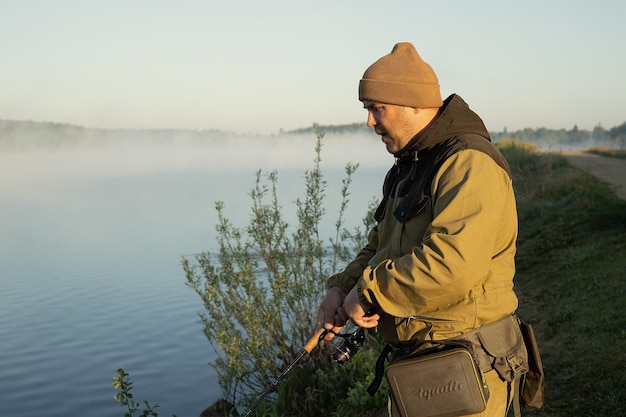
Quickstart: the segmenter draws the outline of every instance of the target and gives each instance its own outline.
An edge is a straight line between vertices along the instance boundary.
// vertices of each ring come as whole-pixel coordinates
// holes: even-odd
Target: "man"
[[[457,94],[442,101],[437,77],[431,67],[424,62],[411,43],[397,43],[390,54],[382,57],[366,70],[359,84],[359,97],[368,113],[367,125],[374,129],[396,161],[384,180],[382,201],[375,214],[376,224],[368,236],[368,243],[344,270],[328,279],[329,290],[319,307],[317,325],[338,332],[348,318],[363,328],[377,328],[382,338],[394,347],[409,343],[417,345],[422,341],[469,337],[486,325],[508,320],[517,309],[517,298],[513,290],[515,244],[517,235],[517,219],[515,199],[508,164],[491,142],[483,122]],[[504,416],[511,398],[512,381],[506,381],[485,360],[480,363],[490,391],[490,399],[482,416]]]

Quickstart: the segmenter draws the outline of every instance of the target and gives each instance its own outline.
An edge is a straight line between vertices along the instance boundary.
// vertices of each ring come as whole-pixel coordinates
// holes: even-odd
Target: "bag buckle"
[[[509,355],[506,359],[508,364],[509,364],[514,375],[514,377],[516,377],[526,372],[527,370],[523,363],[514,355],[510,356]]]

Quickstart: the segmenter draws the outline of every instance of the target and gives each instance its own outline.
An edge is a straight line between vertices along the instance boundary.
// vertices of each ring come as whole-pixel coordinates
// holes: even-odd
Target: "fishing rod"
[[[296,364],[311,352],[326,335],[329,331],[329,330],[321,328],[314,336],[310,338],[301,351],[297,356],[281,374],[277,378],[270,386],[268,386],[261,396],[256,401],[241,417],[248,417],[252,412],[260,403],[278,384],[293,368]]]
[[[343,333],[337,333],[328,329],[321,329],[317,331],[315,335],[311,337],[297,356],[289,365],[241,417],[248,417],[252,412],[260,403],[278,384],[293,368],[296,364],[311,352],[328,333],[332,333],[336,337],[342,338],[342,341],[331,355],[332,361],[341,366],[344,364],[364,345],[366,337],[365,329],[355,324],[352,320],[348,320],[343,329]],[[374,313],[368,312],[369,316]]]

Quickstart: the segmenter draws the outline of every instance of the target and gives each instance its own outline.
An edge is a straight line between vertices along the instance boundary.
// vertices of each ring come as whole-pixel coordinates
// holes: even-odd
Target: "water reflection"
[[[206,364],[214,357],[195,315],[202,307],[198,298],[185,284],[179,258],[214,248],[215,200],[225,201],[229,218],[244,225],[248,220],[249,196],[256,169],[278,170],[280,199],[287,216],[295,215],[294,199],[303,194],[303,172],[314,164],[313,140],[252,138],[228,143],[197,144],[169,142],[153,145],[125,143],[98,149],[30,150],[0,151],[0,367],[4,371],[0,389],[0,416],[122,415],[110,383],[115,369],[123,366],[135,382],[135,398],[160,404],[159,414],[193,416],[221,396],[212,369]],[[322,171],[327,175],[329,207],[337,207],[345,162],[361,162],[354,180],[350,219],[357,225],[368,201],[378,193],[384,172],[391,161],[380,143],[360,138],[341,138],[332,143],[330,136],[322,152]],[[329,216],[329,228],[336,218]]]

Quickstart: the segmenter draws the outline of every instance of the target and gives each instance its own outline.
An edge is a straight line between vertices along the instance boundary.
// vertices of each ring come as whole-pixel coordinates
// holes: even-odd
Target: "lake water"
[[[315,137],[304,140],[257,138],[203,146],[173,142],[151,146],[126,144],[100,149],[81,148],[50,151],[0,151],[0,389],[0,417],[66,416],[122,416],[125,412],[113,398],[112,378],[117,368],[125,368],[134,382],[134,399],[159,404],[159,416],[191,417],[222,396],[213,370],[208,364],[215,356],[198,322],[197,312],[203,311],[201,301],[186,284],[180,257],[215,249],[215,201],[225,201],[229,218],[237,225],[247,224],[250,192],[256,169],[279,171],[278,191],[287,218],[295,212],[293,201],[303,195],[304,171],[313,167]],[[330,212],[338,207],[343,167],[348,160],[362,164],[353,180],[349,226],[359,224],[367,203],[379,193],[384,173],[392,161],[380,141],[370,138],[327,138],[322,151],[322,170],[330,184],[327,191]],[[330,232],[336,217],[329,213],[327,227]]]

